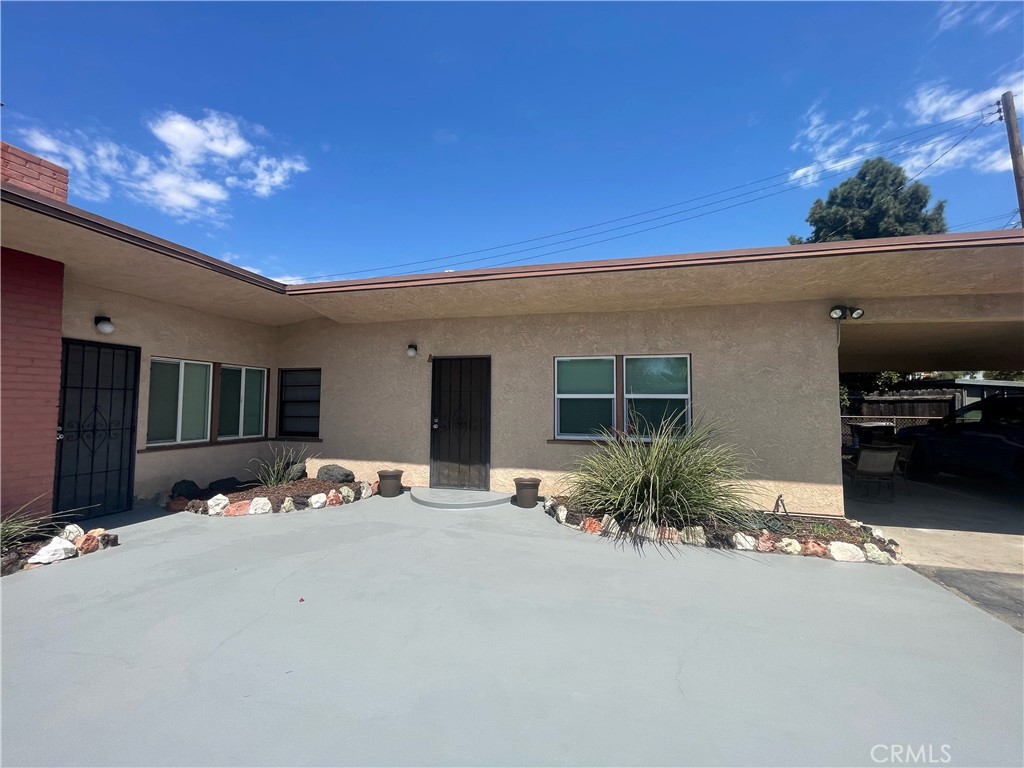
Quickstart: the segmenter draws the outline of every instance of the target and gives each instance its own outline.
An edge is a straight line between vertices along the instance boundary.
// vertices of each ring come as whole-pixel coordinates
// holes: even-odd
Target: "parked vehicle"
[[[903,428],[895,435],[898,442],[914,446],[910,460],[910,473],[921,476],[940,471],[959,474],[996,476],[1017,483],[1024,483],[1024,396],[1009,396],[995,395],[959,409],[937,423]]]

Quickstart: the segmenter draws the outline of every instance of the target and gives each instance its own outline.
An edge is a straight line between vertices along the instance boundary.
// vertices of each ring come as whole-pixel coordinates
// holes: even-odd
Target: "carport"
[[[945,292],[928,295],[910,291],[912,275],[898,271],[879,275],[879,282],[907,285],[909,294],[903,298],[837,297],[837,303],[863,308],[862,318],[837,321],[839,372],[970,370],[1018,370],[1024,367],[1024,250],[1018,245],[1005,251],[1009,263],[980,248],[954,254],[956,259],[945,265]],[[1024,632],[1024,489],[988,480],[940,474],[926,481],[898,482],[893,504],[869,504],[856,498],[848,485],[845,498],[846,516],[880,526],[901,544],[907,565]],[[999,280],[993,281],[997,263],[1005,270]]]

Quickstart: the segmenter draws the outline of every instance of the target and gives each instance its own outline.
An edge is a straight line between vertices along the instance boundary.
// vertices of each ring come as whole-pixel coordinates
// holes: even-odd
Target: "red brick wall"
[[[61,167],[4,142],[0,142],[0,176],[4,181],[61,202],[68,202],[68,171]]]
[[[31,507],[50,510],[54,478],[62,345],[63,264],[8,248],[0,248],[0,512],[7,513],[40,495],[46,495]]]

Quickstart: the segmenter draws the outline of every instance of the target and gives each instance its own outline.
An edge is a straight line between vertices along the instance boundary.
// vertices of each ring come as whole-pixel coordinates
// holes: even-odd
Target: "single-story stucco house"
[[[317,463],[340,463],[368,480],[380,469],[403,468],[405,484],[512,491],[516,475],[541,476],[541,493],[554,491],[560,474],[579,452],[592,449],[587,435],[598,425],[626,428],[631,417],[684,410],[725,420],[734,443],[756,456],[757,503],[769,509],[781,493],[790,512],[840,516],[843,511],[837,376],[841,370],[1021,368],[1024,357],[1024,238],[1020,230],[924,236],[285,285],[67,204],[67,171],[5,143],[2,150],[2,510],[51,494],[55,511],[86,506],[90,515],[123,510],[187,477],[203,484],[223,476],[243,476],[248,462],[282,439],[308,446]],[[863,318],[835,321],[828,312],[834,304],[861,307]]]

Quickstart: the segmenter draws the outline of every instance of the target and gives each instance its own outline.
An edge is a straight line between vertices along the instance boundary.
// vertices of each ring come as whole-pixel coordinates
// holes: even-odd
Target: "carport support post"
[[[1014,179],[1018,203],[1018,216],[1024,216],[1024,158],[1012,91],[1007,91],[1001,96],[1002,117],[1006,125]]]

